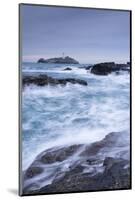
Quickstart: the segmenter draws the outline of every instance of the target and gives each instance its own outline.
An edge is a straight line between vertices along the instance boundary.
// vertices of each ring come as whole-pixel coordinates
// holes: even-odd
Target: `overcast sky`
[[[22,41],[22,47],[23,61],[36,61],[41,57],[45,58],[58,57],[62,56],[63,51],[66,55],[70,56],[76,59],[81,63],[94,63],[107,61],[124,62],[129,61],[130,43],[130,15],[128,11],[113,11],[107,10],[85,9],[67,8],[53,7],[35,6],[21,5],[21,19]]]

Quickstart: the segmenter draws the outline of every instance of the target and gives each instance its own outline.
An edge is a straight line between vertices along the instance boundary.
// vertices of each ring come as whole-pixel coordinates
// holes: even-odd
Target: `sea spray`
[[[82,86],[77,84],[75,85],[69,83],[65,86],[49,86],[39,87],[34,85],[28,86],[24,89],[22,101],[23,111],[22,115],[23,123],[23,135],[22,133],[23,141],[23,169],[26,169],[32,162],[39,153],[48,148],[57,146],[75,144],[90,143],[101,140],[106,135],[111,132],[123,131],[125,130],[129,131],[129,74],[125,73],[119,75],[111,74],[107,76],[97,76],[91,74],[84,69],[80,69],[76,67],[72,66],[73,70],[67,73],[63,70],[65,66],[52,65],[50,70],[49,65],[44,65],[36,64],[36,67],[26,66],[25,64],[25,73],[33,74],[42,73],[48,74],[53,77],[59,78],[68,77],[80,78],[86,80],[88,83],[87,87]]]

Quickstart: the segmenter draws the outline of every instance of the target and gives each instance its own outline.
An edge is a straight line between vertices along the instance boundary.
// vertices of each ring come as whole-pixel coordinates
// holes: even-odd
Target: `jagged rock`
[[[42,173],[43,172],[43,168],[41,167],[36,166],[32,166],[29,168],[28,169],[25,174],[24,179],[27,179],[32,178]]]
[[[48,164],[56,162],[60,162],[66,159],[70,156],[71,156],[79,149],[81,145],[74,145],[67,147],[63,147],[59,149],[54,150],[52,149],[51,149],[46,152],[46,151],[41,154],[37,159],[40,160],[41,163]]]
[[[96,75],[107,75],[113,72],[126,71],[130,72],[128,71],[130,71],[129,64],[116,64],[113,62],[108,62],[104,63],[101,63],[97,64],[92,67],[91,72],[92,73]]]
[[[73,145],[62,147],[57,147],[46,150],[37,156],[34,161],[24,174],[24,185],[23,194],[27,194],[60,193],[66,192],[87,191],[105,190],[114,189],[130,189],[130,157],[127,152],[129,152],[129,134],[125,132],[113,132],[105,136],[106,137],[100,141],[89,144],[83,144]],[[49,177],[44,177],[46,173],[46,170],[50,172],[51,169],[51,174],[48,175],[53,178],[51,183],[47,185],[43,185],[43,178],[41,178],[42,183],[40,187],[40,180],[34,179],[35,176],[38,177],[38,174],[44,173],[43,176],[45,180]],[[45,171],[39,171],[42,169],[36,168],[37,167],[43,167]],[[52,165],[55,166],[55,170],[52,171]],[[29,178],[31,181],[33,177],[33,184],[32,181],[29,184]],[[69,165],[65,168],[65,165]],[[65,170],[63,170],[63,165],[64,167]]]
[[[126,160],[121,160],[113,159],[113,161],[112,165],[108,167],[108,164],[106,167],[103,173],[99,173],[93,176],[90,176],[89,173],[81,173],[82,169],[76,171],[72,171],[66,172],[65,176],[55,181],[50,185],[43,187],[38,190],[32,191],[32,193],[36,193],[40,194],[47,193],[61,193],[68,192],[87,191],[107,190],[112,189],[128,189],[131,187],[130,182],[130,167],[126,168],[125,166],[127,165],[128,161]]]
[[[111,148],[116,146],[120,146],[118,145],[122,146],[121,136],[120,134],[122,133],[118,132],[113,132],[109,134],[102,140],[97,142],[96,142],[86,146],[84,150],[80,155],[84,156],[88,155],[86,156],[91,156],[95,155],[103,148]],[[123,146],[127,144],[124,143],[127,143],[127,141],[125,142],[123,139]]]
[[[68,83],[76,84],[85,85],[86,87],[87,83],[87,82],[83,80],[79,79],[72,78],[58,79],[50,77],[46,75],[32,76],[27,76],[29,75],[25,76],[24,75],[22,82],[23,82],[23,86],[30,85],[30,84],[34,84],[40,86],[49,85],[47,84],[54,85],[60,84],[62,85],[66,85]]]

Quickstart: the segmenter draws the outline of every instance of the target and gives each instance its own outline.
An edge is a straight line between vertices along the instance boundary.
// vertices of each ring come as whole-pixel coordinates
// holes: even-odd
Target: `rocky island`
[[[41,58],[36,62],[41,63],[51,63],[66,64],[79,64],[79,62],[75,60],[75,59],[68,56],[64,57],[58,57],[47,59]]]

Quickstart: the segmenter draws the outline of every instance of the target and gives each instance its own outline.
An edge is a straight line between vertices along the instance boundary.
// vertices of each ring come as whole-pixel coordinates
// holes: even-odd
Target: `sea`
[[[130,128],[130,74],[127,72],[122,72],[119,74],[112,73],[106,76],[101,76],[90,73],[90,70],[85,69],[86,64],[56,64],[34,63],[22,63],[22,76],[29,75],[36,76],[40,74],[46,74],[51,77],[58,78],[75,78],[87,81],[88,85],[86,86],[68,83],[64,86],[60,85],[52,86],[49,85],[40,87],[35,85],[31,85],[27,86],[22,89],[22,135],[21,133],[22,141],[22,166],[23,170],[26,170],[38,154],[47,149],[52,147],[73,144],[81,144],[90,143],[101,140],[108,134],[112,132],[127,131],[129,132]],[[66,66],[73,69],[70,71],[65,71]]]

